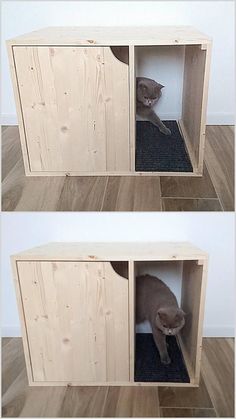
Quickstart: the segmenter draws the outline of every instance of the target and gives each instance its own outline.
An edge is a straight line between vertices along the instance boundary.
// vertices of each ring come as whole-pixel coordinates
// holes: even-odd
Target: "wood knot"
[[[62,132],[65,133],[68,131],[68,127],[64,126],[62,126],[61,129]]]
[[[67,338],[64,338],[63,341],[63,343],[67,344],[68,343],[71,341]]]

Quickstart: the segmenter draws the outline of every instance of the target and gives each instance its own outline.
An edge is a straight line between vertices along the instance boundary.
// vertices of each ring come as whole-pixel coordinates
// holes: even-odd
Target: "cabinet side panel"
[[[12,256],[11,260],[11,264],[14,283],[17,304],[20,322],[21,326],[22,340],[26,365],[27,375],[30,386],[33,382],[33,377],[31,359],[30,354],[28,337],[27,332],[26,322],[23,303],[19,277],[18,273],[18,269],[17,262]]]
[[[130,107],[129,111],[130,117],[130,163],[131,171],[135,173],[135,163],[136,141],[136,82],[135,59],[135,47],[133,46],[129,46],[129,77],[130,99]]]
[[[197,166],[197,171],[202,171],[203,165],[203,152],[205,141],[206,106],[209,70],[208,53],[208,49],[201,49],[201,45],[193,46],[189,45],[185,47],[185,63],[184,72],[183,95],[182,122],[181,122],[188,141],[188,145],[190,149]]]
[[[183,266],[182,292],[181,299],[181,308],[186,312],[185,325],[181,331],[180,335],[182,344],[193,372],[194,380],[198,380],[200,358],[200,354],[202,345],[202,327],[204,308],[204,294],[203,266],[197,264],[197,261],[184,261]]]
[[[129,377],[128,315],[128,280],[118,275],[113,271],[109,262],[19,262],[19,271],[29,344],[35,382],[52,381],[76,381],[87,382],[128,381]]]
[[[28,149],[32,171],[58,171],[69,172],[78,171],[87,173],[113,171],[129,171],[129,103],[128,66],[115,58],[109,47],[42,47],[22,46],[14,48],[14,53],[25,127]]]
[[[134,376],[135,356],[135,294],[136,272],[136,268],[134,262],[135,261],[129,261],[129,336],[130,358],[130,381],[134,383]]]
[[[19,89],[16,71],[14,59],[13,47],[8,41],[7,46],[9,64],[11,77],[13,88],[16,107],[18,123],[20,136],[21,145],[24,164],[24,166],[26,174],[30,174],[30,167],[29,158],[26,140],[25,134],[24,121],[23,122],[22,108],[20,98]]]

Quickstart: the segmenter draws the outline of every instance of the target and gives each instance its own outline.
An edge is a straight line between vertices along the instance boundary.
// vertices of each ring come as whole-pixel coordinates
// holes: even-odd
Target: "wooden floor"
[[[21,338],[3,338],[2,357],[2,370],[3,374],[2,383],[2,417],[9,417],[136,417],[234,417],[234,340],[227,338],[204,338],[203,343],[203,348],[201,382],[199,388],[149,387],[28,387]]]
[[[3,127],[2,156],[2,210],[7,211],[234,211],[234,139],[233,126],[207,126],[204,174],[203,178],[173,177],[63,177],[25,177],[19,139],[18,127],[14,126]]]

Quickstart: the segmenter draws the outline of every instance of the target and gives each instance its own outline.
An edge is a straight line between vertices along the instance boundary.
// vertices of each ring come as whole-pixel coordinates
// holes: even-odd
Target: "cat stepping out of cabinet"
[[[141,323],[148,320],[151,326],[154,340],[157,348],[159,352],[162,363],[167,365],[171,363],[171,360],[168,353],[166,341],[166,336],[171,336],[176,335],[183,327],[185,323],[185,314],[182,309],[178,305],[177,300],[175,296],[166,284],[156,277],[147,274],[142,276],[138,276],[136,280],[136,320],[137,324]]]

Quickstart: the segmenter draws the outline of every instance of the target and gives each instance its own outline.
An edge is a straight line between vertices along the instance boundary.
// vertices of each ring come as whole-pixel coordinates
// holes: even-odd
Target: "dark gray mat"
[[[163,121],[167,127],[171,130],[172,134],[170,136],[166,136],[159,131],[159,129],[150,122],[146,121],[136,121],[136,154],[135,171],[151,171],[192,172],[193,170],[185,145],[184,141],[179,130],[178,125],[176,121]]]
[[[180,383],[178,382],[189,383],[190,381],[181,351],[174,336],[167,336],[168,352],[172,362],[168,365],[161,364],[159,353],[157,349],[151,333],[136,333],[136,344],[135,367],[135,381],[142,382],[173,382]]]

